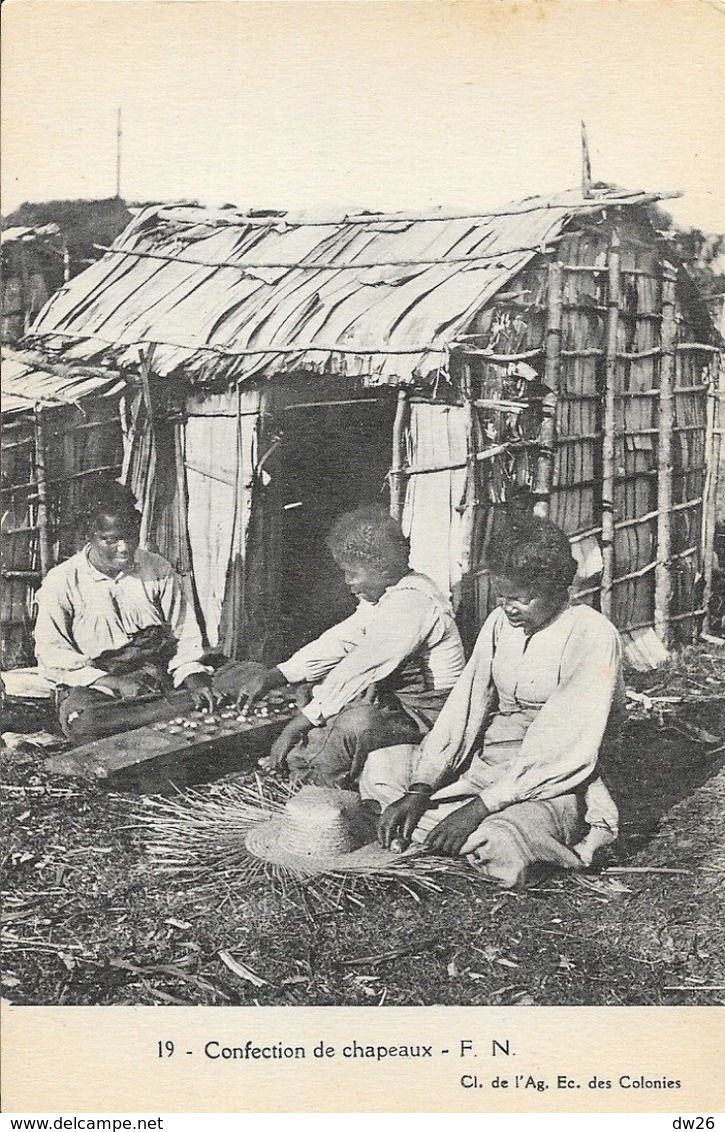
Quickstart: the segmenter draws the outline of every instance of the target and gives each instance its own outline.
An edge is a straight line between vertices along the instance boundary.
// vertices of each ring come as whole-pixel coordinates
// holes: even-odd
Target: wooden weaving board
[[[48,773],[108,780],[110,785],[144,790],[155,789],[166,782],[181,786],[249,765],[256,758],[268,753],[274,740],[297,711],[296,705],[272,696],[255,704],[247,716],[242,716],[237,709],[223,708],[207,713],[193,710],[165,722],[156,723],[83,744],[45,760],[44,768]]]

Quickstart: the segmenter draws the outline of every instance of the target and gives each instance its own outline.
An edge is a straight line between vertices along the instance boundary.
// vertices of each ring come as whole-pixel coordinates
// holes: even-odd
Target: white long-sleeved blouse
[[[431,691],[449,691],[466,665],[463,648],[450,603],[429,577],[411,572],[385,591],[377,604],[361,600],[354,614],[333,627],[278,666],[288,682],[318,681],[311,702],[303,710],[313,724],[318,725],[339,713],[343,707],[372,685],[391,675],[409,660],[416,660],[425,687]]]
[[[189,674],[208,671],[200,661],[203,651],[202,638],[195,615],[185,596],[180,579],[168,561],[160,556],[139,548],[132,565],[114,577],[102,573],[90,563],[87,547],[49,571],[38,593],[38,615],[35,631],[36,656],[41,673],[54,683],[85,687],[107,674],[93,664],[93,659],[106,650],[115,650],[128,643],[135,632],[153,625],[168,624],[177,642],[177,649],[167,668],[177,688]]]
[[[466,669],[448,698],[434,726],[420,745],[415,780],[438,787],[474,756],[466,775],[469,784],[473,781],[488,812],[497,812],[516,802],[551,798],[574,790],[592,775],[609,722],[625,710],[621,639],[615,627],[604,616],[586,606],[567,607],[554,621],[527,638],[522,628],[511,627],[502,608],[493,611],[484,624]]]

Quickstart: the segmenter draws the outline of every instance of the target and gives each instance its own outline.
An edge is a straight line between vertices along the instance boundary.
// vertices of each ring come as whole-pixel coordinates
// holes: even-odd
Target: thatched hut
[[[480,557],[504,504],[533,507],[564,525],[580,562],[579,599],[598,604],[624,631],[635,663],[655,663],[670,643],[690,639],[701,623],[707,597],[715,484],[707,459],[716,426],[708,398],[715,380],[718,335],[686,270],[674,263],[646,214],[656,195],[605,188],[521,201],[488,214],[316,215],[156,206],[140,212],[101,260],[50,299],[27,342],[51,366],[103,368],[128,382],[125,473],[144,503],[144,538],[177,564],[195,592],[209,641],[231,653],[273,659],[339,616],[347,601],[325,559],[318,532],[340,508],[384,497],[410,533],[413,562],[453,593],[471,633],[491,602]]]

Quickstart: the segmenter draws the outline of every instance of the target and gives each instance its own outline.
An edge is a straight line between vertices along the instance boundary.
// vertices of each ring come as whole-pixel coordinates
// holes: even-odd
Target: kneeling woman
[[[576,567],[566,535],[550,521],[520,514],[512,518],[488,557],[488,568],[501,605],[485,621],[470,661],[431,731],[418,747],[391,747],[370,753],[360,784],[361,795],[382,805],[378,837],[388,847],[394,839],[421,841],[434,853],[466,856],[490,876],[510,885],[523,882],[530,866],[541,861],[572,869],[590,863],[595,848],[617,838],[617,808],[597,772],[598,755],[606,732],[622,717],[625,701],[619,632],[603,615],[586,606],[569,606],[568,598]],[[589,832],[581,841],[583,809]]]
[[[415,743],[429,730],[464,667],[465,657],[450,603],[431,579],[409,569],[408,544],[398,523],[374,506],[340,515],[328,537],[328,546],[358,604],[356,612],[268,672],[242,682],[237,702],[247,705],[266,691],[284,684],[315,685],[309,701],[285,728],[262,765],[270,769],[287,763],[293,780],[325,786],[354,787],[369,751],[391,744]]]

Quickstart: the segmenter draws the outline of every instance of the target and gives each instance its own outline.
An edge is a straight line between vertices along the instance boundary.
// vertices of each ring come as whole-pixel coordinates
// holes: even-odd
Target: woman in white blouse
[[[486,873],[508,885],[522,882],[532,864],[546,862],[573,869],[590,863],[596,848],[617,838],[618,811],[596,768],[604,736],[623,714],[625,700],[619,632],[603,615],[586,606],[569,606],[569,590],[577,568],[565,534],[550,521],[518,513],[511,516],[486,559],[500,604],[485,621],[470,661],[432,729],[420,745],[390,747],[370,753],[360,784],[361,796],[380,803],[379,837],[382,843],[419,841],[434,853],[465,856]]]
[[[328,537],[328,546],[358,604],[355,613],[267,672],[243,681],[237,699],[242,708],[270,689],[287,684],[313,687],[307,701],[288,724],[261,765],[269,769],[287,765],[294,780],[328,786],[354,787],[369,751],[386,745],[417,742],[430,728],[464,667],[465,657],[450,601],[430,578],[409,569],[408,544],[398,523],[380,508],[370,507],[340,515]]]

